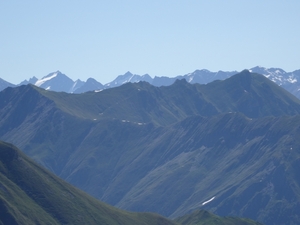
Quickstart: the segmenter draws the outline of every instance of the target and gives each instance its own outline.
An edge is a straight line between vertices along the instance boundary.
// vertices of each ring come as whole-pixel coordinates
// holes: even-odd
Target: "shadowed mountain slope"
[[[231,219],[221,218],[216,216],[211,213],[205,212],[201,215],[194,213],[186,218],[179,219],[173,222],[156,214],[150,213],[132,213],[117,209],[94,199],[81,191],[75,188],[51,174],[41,167],[32,161],[12,145],[4,142],[0,142],[0,224],[77,224],[105,224],[109,225],[118,224],[129,225],[140,224],[150,225],[195,224],[229,224],[241,224],[240,221],[244,221],[243,225],[247,225],[258,224],[250,220],[237,218]],[[218,220],[214,221],[216,217]]]
[[[223,81],[215,81],[206,85],[201,88],[209,100],[211,102],[222,112],[226,111],[241,112],[247,116],[253,118],[268,116],[294,115],[299,113],[299,99],[298,99],[287,91],[277,85],[273,82],[261,75],[257,74],[253,74],[246,70],[239,74],[235,75],[228,79]]]
[[[0,78],[0,91],[1,91],[8,87],[15,87],[16,85],[10,83]]]
[[[5,224],[100,224],[155,224],[170,225],[174,223],[156,214],[144,213],[132,213],[120,210],[96,200],[46,171],[46,170],[36,164],[29,159],[17,149],[11,145],[6,143],[0,142],[0,206],[1,210],[0,217],[0,223]]]

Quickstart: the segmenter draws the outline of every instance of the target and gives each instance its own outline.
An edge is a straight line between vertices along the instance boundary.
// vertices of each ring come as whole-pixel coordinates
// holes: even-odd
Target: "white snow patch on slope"
[[[291,83],[296,83],[297,81],[297,79],[292,76],[288,76],[290,77],[286,80]]]
[[[57,76],[57,73],[54,73],[54,74],[48,77],[46,77],[40,80],[36,81],[35,86],[41,87],[40,86],[47,81],[52,79],[53,78]]]
[[[215,198],[215,196],[210,199],[202,203],[202,205],[204,205],[214,200]]]
[[[129,83],[132,79],[134,76],[133,74],[129,79],[122,82],[122,84]]]

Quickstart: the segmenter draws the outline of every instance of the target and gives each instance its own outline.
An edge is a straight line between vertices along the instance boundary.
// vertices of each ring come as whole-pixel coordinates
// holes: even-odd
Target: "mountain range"
[[[177,80],[171,85],[158,87],[145,82],[132,83],[128,82],[120,86],[96,92],[88,92],[78,95],[49,91],[30,84],[6,89],[0,92],[0,139],[12,143],[37,162],[65,180],[95,197],[105,202],[122,209],[139,212],[155,212],[173,219],[196,210],[209,210],[221,216],[235,216],[251,218],[267,225],[280,224],[300,224],[300,181],[299,176],[300,150],[300,100],[293,95],[264,76],[245,70],[226,79],[214,81],[207,84],[191,84],[185,79]]]
[[[119,75],[116,79],[104,85],[92,78],[87,79],[85,82],[78,79],[79,80],[74,81],[59,71],[54,72],[47,75],[40,79],[33,77],[18,84],[19,85],[33,84],[44,89],[49,90],[70,93],[83,93],[89,91],[98,91],[119,86],[129,82],[134,83],[145,81],[155,86],[167,86],[173,84],[176,80],[184,79],[189,83],[207,84],[215,80],[223,80],[239,72],[235,71],[224,71],[212,72],[204,69],[202,70],[195,70],[194,72],[183,75],[179,75],[171,78],[169,77],[156,77],[152,78],[149,74],[141,75],[134,74],[127,72],[123,75]],[[267,68],[257,66],[248,70],[251,72],[261,74],[268,78],[300,99],[300,83],[297,81],[300,80],[300,69],[292,72],[287,72],[279,68]],[[5,81],[0,78],[0,91],[8,87],[18,86]]]

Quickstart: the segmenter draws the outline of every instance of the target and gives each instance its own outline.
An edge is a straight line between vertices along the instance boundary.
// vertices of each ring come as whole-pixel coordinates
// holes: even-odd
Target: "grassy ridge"
[[[255,222],[248,219],[232,217],[220,217],[213,214],[207,211],[203,210],[198,210],[190,214],[175,219],[175,221],[183,225],[207,225],[205,224],[214,225],[262,225],[261,223]]]
[[[98,201],[51,174],[39,166],[29,159],[17,149],[11,145],[6,143],[0,142],[0,206],[1,210],[0,219],[4,224],[110,224],[174,224],[174,223],[156,214],[138,213],[132,213],[120,210]]]

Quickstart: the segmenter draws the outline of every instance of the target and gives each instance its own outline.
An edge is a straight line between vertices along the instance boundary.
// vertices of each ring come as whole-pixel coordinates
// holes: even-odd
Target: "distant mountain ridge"
[[[166,76],[159,77],[155,76],[153,79],[149,74],[141,75],[133,74],[129,71],[122,75],[117,76],[114,80],[104,85],[93,78],[90,78],[85,81],[78,80],[74,81],[59,71],[53,72],[40,79],[33,77],[20,83],[19,85],[33,84],[47,90],[70,93],[83,93],[89,91],[98,91],[119,86],[129,82],[134,83],[145,81],[155,86],[168,86],[174,83],[178,79],[184,79],[189,83],[207,84],[215,80],[223,80],[238,73],[238,71],[224,71],[212,72],[203,68],[202,70],[195,70],[194,72],[184,75],[180,75],[173,77],[164,77]],[[281,86],[300,99],[300,70],[296,70],[292,72],[287,72],[279,68],[268,68],[257,66],[248,70],[251,72],[261,74],[268,78],[280,86]],[[8,87],[18,86],[0,79],[0,91]]]
[[[0,78],[0,91],[3,90],[8,87],[14,87],[17,86],[4,80]]]

